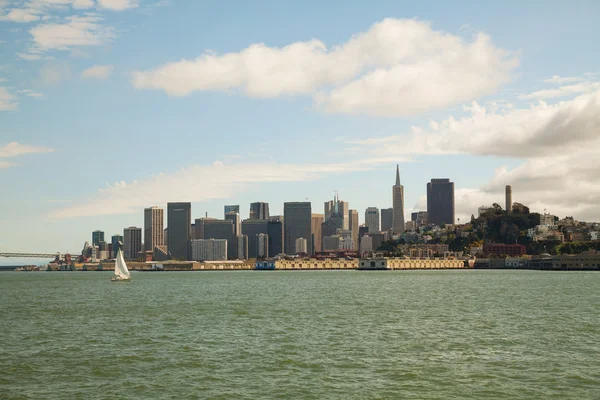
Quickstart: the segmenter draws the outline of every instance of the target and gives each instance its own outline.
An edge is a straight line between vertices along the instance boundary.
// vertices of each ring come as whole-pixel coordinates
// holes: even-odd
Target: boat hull
[[[130,278],[125,278],[115,277],[111,277],[110,280],[112,282],[128,282],[132,279]]]

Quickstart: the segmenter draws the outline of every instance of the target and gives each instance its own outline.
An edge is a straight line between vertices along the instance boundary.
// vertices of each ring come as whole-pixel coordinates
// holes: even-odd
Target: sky
[[[337,192],[363,220],[366,207],[390,208],[397,163],[404,187],[406,220],[412,211],[426,210],[426,183],[433,178],[448,178],[455,182],[456,217],[465,222],[481,205],[504,204],[504,186],[512,185],[513,199],[537,211],[589,221],[600,221],[600,100],[599,1],[526,1],[484,2],[409,1],[290,1],[0,0],[0,252],[79,252],[94,230],[105,230],[107,237],[131,226],[143,227],[143,208],[173,201],[192,201],[192,217],[222,217],[224,204],[240,204],[242,219],[248,216],[249,202],[268,201],[272,215],[282,214],[284,201],[312,201],[313,213],[323,213],[323,204]]]

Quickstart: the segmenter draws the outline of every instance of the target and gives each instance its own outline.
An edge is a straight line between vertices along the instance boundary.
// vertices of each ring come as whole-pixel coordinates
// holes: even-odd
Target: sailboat
[[[131,276],[129,271],[126,265],[121,249],[119,249],[116,259],[114,274],[115,275],[109,279],[113,282],[126,281],[131,281]]]

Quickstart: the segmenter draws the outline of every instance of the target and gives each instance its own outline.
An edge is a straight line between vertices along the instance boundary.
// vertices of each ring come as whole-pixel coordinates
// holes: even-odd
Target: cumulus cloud
[[[0,86],[0,111],[13,111],[18,109],[18,98],[5,87]]]
[[[54,149],[46,147],[40,146],[34,146],[21,144],[17,142],[11,142],[3,146],[0,146],[0,158],[16,157],[28,154],[50,153],[54,151]]]
[[[20,93],[26,96],[38,99],[41,99],[45,97],[43,93],[35,91],[31,89],[23,89],[18,91],[18,93]]]
[[[97,65],[84,70],[81,74],[81,78],[85,78],[104,79],[109,77],[113,69],[113,65]]]
[[[178,201],[188,201],[197,202],[228,198],[244,190],[249,184],[286,182],[313,181],[329,175],[371,169],[383,162],[393,162],[403,159],[398,157],[365,159],[346,163],[316,164],[288,164],[271,162],[230,164],[219,161],[209,165],[193,165],[172,173],[160,174],[143,180],[130,182],[121,181],[102,189],[84,202],[73,204],[53,211],[49,216],[56,219],[98,215],[133,213],[150,204],[154,204]],[[253,174],[239,174],[240,170],[251,170]],[[202,181],[201,187],[189,183]]]
[[[590,92],[596,90],[600,88],[600,82],[594,82],[589,81],[583,82],[577,84],[561,86],[557,88],[547,89],[537,91],[519,96],[520,99],[528,99],[541,100],[571,96],[574,94]]]
[[[555,75],[550,78],[543,81],[546,83],[557,84],[561,84],[577,82],[582,81],[585,79],[581,77],[561,77],[557,75]]]
[[[7,21],[21,23],[27,23],[35,21],[39,21],[41,18],[41,14],[40,10],[30,8],[28,9],[12,9],[7,13],[3,15],[0,15],[0,21]]]
[[[69,50],[76,46],[96,46],[104,44],[115,37],[114,30],[101,24],[102,18],[95,16],[71,16],[66,18],[64,23],[48,23],[39,25],[29,30],[35,44],[35,47],[41,50]]]
[[[127,9],[136,8],[139,6],[139,0],[98,0],[98,7],[116,11],[122,11]]]
[[[276,97],[284,95],[313,95],[316,106],[330,112],[357,113],[392,116],[412,114],[469,100],[491,93],[511,79],[511,72],[517,65],[517,57],[493,45],[489,37],[480,32],[471,43],[458,36],[433,30],[428,23],[415,20],[384,19],[365,32],[355,35],[344,44],[329,49],[322,41],[315,39],[304,42],[296,42],[280,48],[267,46],[261,43],[254,44],[239,52],[220,55],[208,52],[193,60],[183,60],[167,64],[152,70],[133,73],[132,85],[140,89],[160,89],[173,96],[184,96],[196,91],[216,91],[239,90],[251,97]]]
[[[369,145],[369,148],[376,148],[377,154],[464,154],[487,155],[522,158],[539,157],[555,152],[571,152],[583,146],[591,146],[600,145],[600,90],[592,93],[581,95],[569,101],[558,102],[552,105],[542,102],[529,108],[503,108],[493,111],[475,102],[465,108],[471,115],[461,118],[450,117],[441,121],[431,121],[428,127],[413,127],[412,132],[384,137],[348,141],[349,145]]]

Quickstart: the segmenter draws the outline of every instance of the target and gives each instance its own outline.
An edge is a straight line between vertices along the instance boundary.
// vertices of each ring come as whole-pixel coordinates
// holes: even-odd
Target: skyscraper
[[[380,216],[378,208],[374,207],[368,207],[365,212],[365,224],[368,228],[368,232],[371,233],[376,232],[380,232]]]
[[[191,258],[191,247],[190,243],[191,237],[191,203],[187,202],[177,202],[175,203],[168,203],[167,207],[168,239],[168,249],[171,255],[175,259],[180,259],[187,260]]]
[[[354,246],[354,250],[358,250],[359,248],[359,224],[358,211],[356,210],[349,210],[349,229],[351,232],[351,239],[353,240]]]
[[[219,239],[227,241],[227,257],[230,259],[235,259],[237,250],[234,244],[234,237],[235,239],[233,220],[221,220],[209,218],[195,219],[196,231],[196,239]]]
[[[257,256],[260,257],[269,257],[268,246],[269,238],[270,237],[266,234],[261,233],[257,235]]]
[[[195,261],[222,261],[227,259],[228,245],[227,240],[221,239],[196,239],[191,241],[191,258]]]
[[[284,225],[281,221],[277,220],[269,220],[267,224],[267,233],[269,237],[268,247],[270,256],[273,257],[279,254],[284,253]]]
[[[418,227],[424,226],[428,225],[428,216],[427,211],[419,211],[417,212],[412,212],[411,215],[411,221],[415,222],[415,226]]]
[[[124,239],[123,235],[115,234],[111,236],[112,252],[111,257],[115,258],[119,249],[121,248],[122,250],[122,244],[123,246]]]
[[[234,230],[234,235],[236,236],[240,234],[241,232],[241,218],[239,213],[234,211],[231,211],[226,214],[225,215],[225,220],[229,220],[232,221]]]
[[[393,208],[388,208],[386,209],[382,209],[380,210],[381,220],[381,231],[387,231],[393,228]]]
[[[337,193],[333,200],[330,200],[324,203],[324,220],[327,221],[335,211],[337,206],[337,211],[342,217],[342,229],[349,230],[349,213],[348,215],[349,207],[349,203],[344,201],[339,200]]]
[[[104,232],[99,230],[97,230],[92,232],[92,246],[99,246],[100,242],[104,241]]]
[[[512,189],[511,185],[506,185],[505,192],[505,203],[506,207],[505,208],[506,212],[511,212],[512,210]]]
[[[447,179],[431,179],[431,182],[427,183],[427,209],[428,223],[433,225],[450,224],[454,224],[455,216],[454,189],[454,183]]]
[[[404,188],[400,182],[399,167],[397,164],[396,179],[395,184],[392,189],[393,199],[393,224],[392,228],[393,232],[399,234],[403,233],[405,229],[404,210]]]
[[[265,220],[251,219],[247,219],[242,222],[241,227],[242,234],[247,236],[248,248],[248,258],[258,258],[258,235],[263,234],[268,235],[269,227],[269,221]]]
[[[269,218],[269,207],[268,203],[260,202],[255,202],[250,204],[250,206],[249,219],[268,220]]]
[[[236,238],[237,255],[237,259],[243,260],[248,259],[248,237],[245,235],[238,235]]]
[[[164,209],[157,207],[144,208],[144,251],[153,251],[155,246],[160,246],[164,245]]]
[[[316,253],[322,251],[322,243],[321,226],[324,221],[324,214],[311,214],[311,232],[313,244],[313,248]]]
[[[134,227],[130,227],[124,229],[123,255],[125,259],[134,260],[138,258],[138,254],[142,249],[142,235],[141,228]]]
[[[311,237],[311,202],[286,202],[284,205],[284,227],[285,253],[290,255],[295,253],[295,240],[301,237],[306,238]],[[307,244],[307,253],[313,255],[312,241]]]

